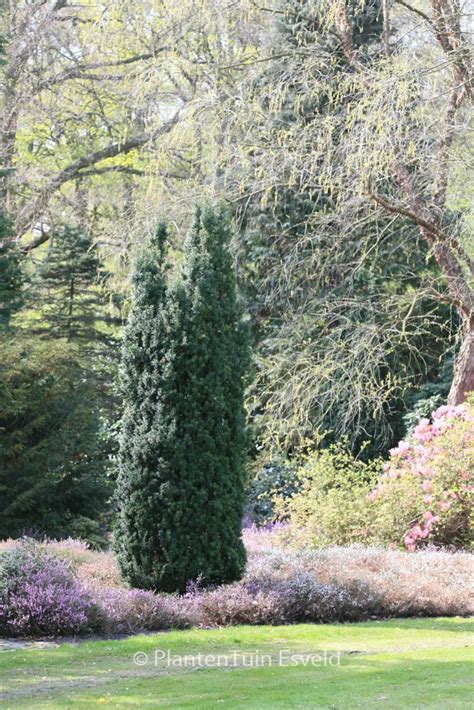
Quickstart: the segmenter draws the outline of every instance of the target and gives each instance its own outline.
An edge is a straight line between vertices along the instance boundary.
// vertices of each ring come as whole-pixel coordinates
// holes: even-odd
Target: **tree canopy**
[[[57,495],[58,529],[69,529],[75,516],[91,520],[96,514],[79,490],[97,490],[106,516],[113,514],[109,494],[118,455],[130,465],[144,450],[150,458],[137,475],[137,491],[156,469],[159,446],[171,447],[200,481],[205,467],[181,442],[192,436],[183,428],[176,444],[175,421],[162,420],[155,403],[185,386],[196,415],[192,437],[197,452],[206,448],[210,434],[195,422],[205,420],[217,439],[218,422],[233,420],[235,461],[224,451],[231,438],[222,437],[222,451],[207,467],[234,482],[239,499],[242,468],[242,379],[224,378],[240,369],[240,338],[225,319],[244,302],[253,347],[252,374],[245,386],[245,413],[251,436],[247,451],[253,461],[278,461],[344,440],[355,457],[385,456],[414,420],[443,403],[462,404],[474,388],[474,255],[472,199],[472,19],[468,5],[458,0],[245,0],[187,0],[19,1],[0,0],[0,384],[5,393],[2,450],[8,480],[31,487],[33,470],[38,501],[71,485],[72,503]],[[141,570],[129,558],[127,575],[152,575],[154,545],[163,545],[162,531],[153,529]],[[234,577],[242,559],[237,545],[224,544],[237,553],[208,578]],[[183,381],[170,383],[164,361],[175,368],[186,344],[194,370],[180,362]],[[135,429],[138,413],[149,423],[135,451],[123,431]],[[157,254],[155,227],[166,217],[166,259]],[[221,492],[234,536],[237,524],[229,497]],[[121,338],[124,344],[121,387],[115,385]],[[208,412],[204,403],[214,385],[217,393]],[[196,204],[209,204],[211,211],[195,216]],[[224,203],[231,224],[215,207]],[[33,524],[33,503],[24,521]],[[16,502],[7,503],[13,522]]]

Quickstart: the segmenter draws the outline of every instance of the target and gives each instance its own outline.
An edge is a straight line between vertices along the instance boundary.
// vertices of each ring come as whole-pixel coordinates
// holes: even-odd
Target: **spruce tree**
[[[47,256],[39,270],[38,277],[39,285],[43,292],[42,299],[42,315],[48,326],[48,334],[84,342],[94,341],[102,336],[98,328],[99,321],[104,320],[104,298],[100,288],[102,265],[90,235],[75,227],[65,226],[52,236]]]
[[[0,328],[4,328],[9,326],[12,315],[20,308],[23,302],[23,296],[22,289],[24,282],[24,275],[22,269],[20,254],[12,239],[10,225],[7,219],[0,213]]]
[[[122,387],[125,404],[121,434],[117,499],[120,513],[115,541],[122,573],[131,584],[161,591],[184,591],[189,581],[201,579],[204,584],[231,582],[240,576],[246,562],[240,531],[243,508],[245,427],[243,405],[243,381],[247,360],[247,342],[237,301],[231,258],[227,250],[229,228],[223,214],[198,210],[193,228],[186,243],[186,259],[181,278],[171,287],[167,285],[164,246],[167,231],[161,226],[148,251],[137,262],[133,279],[132,306],[124,340],[122,368]]]

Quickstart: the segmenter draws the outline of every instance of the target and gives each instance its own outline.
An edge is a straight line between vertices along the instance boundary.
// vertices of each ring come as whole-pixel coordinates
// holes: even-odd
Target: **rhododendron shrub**
[[[303,542],[318,547],[333,544],[343,545],[357,542],[399,545],[410,551],[428,544],[468,547],[470,542],[470,519],[472,508],[472,476],[474,472],[474,406],[472,401],[455,407],[445,406],[439,407],[430,418],[421,419],[409,436],[390,452],[390,460],[384,463],[377,461],[366,464],[358,460],[338,445],[312,455],[299,473],[300,489],[287,504],[294,541],[299,545]]]
[[[472,509],[472,478],[474,471],[474,407],[471,402],[456,406],[442,406],[433,413],[431,419],[421,419],[408,438],[390,451],[390,457],[378,482],[368,496],[370,516],[371,538],[384,542],[403,544],[410,552],[425,544],[450,545],[466,548],[470,541],[470,520]]]

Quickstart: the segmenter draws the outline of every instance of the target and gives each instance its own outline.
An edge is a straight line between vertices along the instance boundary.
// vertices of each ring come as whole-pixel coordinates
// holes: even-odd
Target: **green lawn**
[[[415,619],[340,625],[302,625],[286,627],[237,627],[218,630],[197,630],[138,636],[116,641],[93,641],[45,649],[35,648],[1,651],[0,656],[0,708],[80,708],[86,710],[97,707],[126,708],[290,708],[397,708],[436,708],[440,710],[472,707],[472,647],[474,620],[458,619]],[[147,664],[139,666],[133,660],[136,653],[147,654]],[[170,665],[181,663],[183,655],[188,657],[188,668]],[[169,651],[170,661],[161,659]],[[289,654],[299,654],[301,658],[292,658]],[[280,657],[286,665],[278,665]],[[206,664],[220,667],[201,667]]]

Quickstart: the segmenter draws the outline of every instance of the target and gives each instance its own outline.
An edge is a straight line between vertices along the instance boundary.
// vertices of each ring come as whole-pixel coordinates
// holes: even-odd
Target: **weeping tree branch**
[[[388,212],[408,218],[417,224],[419,228],[424,230],[424,236],[432,247],[437,240],[448,244],[457,252],[459,256],[466,264],[471,274],[474,276],[474,262],[465,251],[455,238],[442,230],[432,221],[426,219],[413,210],[398,204],[391,202],[374,191],[369,187],[367,194],[371,199]]]
[[[407,166],[400,163],[395,164],[394,169],[404,202],[409,204],[408,208],[391,202],[370,190],[369,196],[386,211],[407,217],[417,224],[421,234],[430,246],[439,268],[446,281],[451,301],[457,308],[463,323],[463,340],[455,365],[454,376],[449,398],[451,405],[463,402],[467,392],[474,389],[474,290],[465,270],[465,264],[474,276],[474,262],[455,238],[445,233],[442,228],[442,216],[445,211],[450,171],[450,148],[457,132],[456,119],[459,109],[471,98],[473,91],[473,81],[472,48],[461,26],[462,11],[460,0],[430,0],[431,16],[426,15],[402,0],[395,0],[401,5],[422,17],[428,24],[450,68],[448,96],[443,118],[440,123],[440,136],[437,142],[432,197],[428,203],[416,189]]]
[[[431,247],[435,258],[442,272],[446,279],[451,297],[451,301],[463,315],[466,321],[470,322],[474,311],[474,300],[472,292],[467,282],[461,265],[452,250],[456,248],[451,239],[435,225],[412,210],[390,202],[370,189],[368,195],[386,211],[406,217],[414,221],[419,227],[422,234]],[[471,259],[463,251],[462,255],[468,263],[470,270],[474,274],[474,265]]]
[[[374,191],[369,187],[368,192],[368,196],[387,211],[393,214],[403,216],[413,221],[421,227],[428,231],[431,236],[430,241],[432,242],[435,236],[444,239],[446,235],[441,231],[437,227],[434,223],[425,219],[413,211],[403,206],[391,202]]]
[[[432,24],[431,19],[427,14],[415,7],[414,7],[408,3],[403,0],[395,0],[396,3],[404,7],[411,12],[418,15],[420,17],[424,20],[431,25]]]

